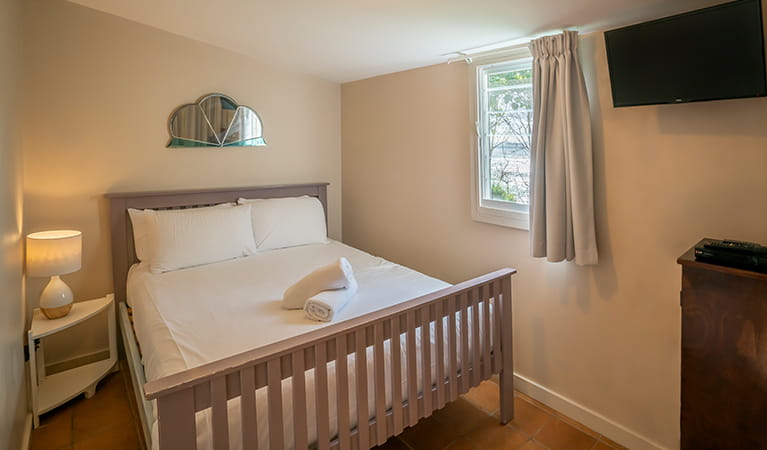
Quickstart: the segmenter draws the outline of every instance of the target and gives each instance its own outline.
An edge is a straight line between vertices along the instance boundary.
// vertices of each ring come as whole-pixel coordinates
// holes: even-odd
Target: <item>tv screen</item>
[[[605,37],[613,100],[616,107],[701,101],[766,96],[764,43],[760,0],[739,0],[733,2],[605,32]]]

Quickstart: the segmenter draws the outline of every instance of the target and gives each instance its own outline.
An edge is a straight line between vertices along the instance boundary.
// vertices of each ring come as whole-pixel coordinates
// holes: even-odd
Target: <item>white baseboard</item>
[[[24,431],[21,446],[21,450],[28,450],[30,445],[31,434],[32,428],[32,421],[33,417],[31,412],[26,414],[24,425]]]
[[[667,448],[649,439],[570,399],[520,375],[515,373],[515,389],[533,398],[614,441],[633,450],[668,450]]]

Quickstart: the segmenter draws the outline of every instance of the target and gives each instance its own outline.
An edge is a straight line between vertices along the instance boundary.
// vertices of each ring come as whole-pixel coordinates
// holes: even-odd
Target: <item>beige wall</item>
[[[549,263],[529,257],[528,232],[473,222],[470,213],[470,134],[468,69],[464,64],[438,65],[342,85],[343,213],[345,242],[455,283],[505,265],[520,269],[514,280],[514,310],[515,364],[518,373],[665,447],[677,448],[679,416],[680,270],[674,260],[704,235],[767,242],[767,175],[767,98],[678,105],[613,109],[602,34],[584,36],[581,43],[594,123],[596,200],[600,265],[580,268],[571,263]]]
[[[24,431],[24,421],[27,410],[27,394],[25,378],[23,347],[24,325],[24,309],[22,269],[22,173],[17,114],[19,96],[18,73],[21,46],[20,35],[21,2],[17,0],[0,0],[0,242],[2,258],[0,262],[0,448],[7,449],[20,448]]]
[[[27,0],[24,21],[24,77],[25,101],[23,129],[25,192],[25,232],[64,227],[83,230],[83,266],[81,271],[63,277],[79,299],[93,298],[111,292],[112,287],[106,204],[101,195],[107,192],[207,187],[241,186],[316,181],[329,181],[329,220],[331,236],[340,237],[340,85],[277,68],[231,52],[59,0]],[[224,149],[167,149],[167,118],[174,108],[209,92],[222,92],[255,109],[262,118],[268,147]],[[81,336],[66,340],[65,347],[48,353],[54,359],[86,353],[99,343],[98,336]],[[46,279],[32,278],[28,285],[29,308],[35,307]]]

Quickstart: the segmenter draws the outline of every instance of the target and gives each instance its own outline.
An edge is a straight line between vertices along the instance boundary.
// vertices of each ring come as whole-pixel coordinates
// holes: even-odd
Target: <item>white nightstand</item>
[[[39,426],[39,415],[52,409],[75,397],[81,393],[85,393],[86,398],[91,398],[95,392],[97,383],[114,368],[117,360],[114,295],[110,294],[103,298],[74,303],[70,313],[63,318],[48,320],[38,308],[34,310],[31,328],[28,332],[28,341],[30,357],[30,379],[34,427]],[[97,315],[106,310],[107,316],[109,347],[109,358],[47,376],[46,377],[43,350],[40,346],[41,339],[76,325]]]

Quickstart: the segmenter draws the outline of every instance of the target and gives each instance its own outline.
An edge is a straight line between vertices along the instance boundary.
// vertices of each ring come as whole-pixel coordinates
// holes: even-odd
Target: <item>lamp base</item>
[[[55,319],[66,316],[72,308],[73,296],[72,292],[68,285],[61,280],[59,276],[53,276],[41,294],[39,306],[43,314],[49,319]]]
[[[72,307],[71,303],[62,307],[52,308],[40,308],[45,317],[49,319],[55,319],[63,317],[67,315],[70,311]]]

